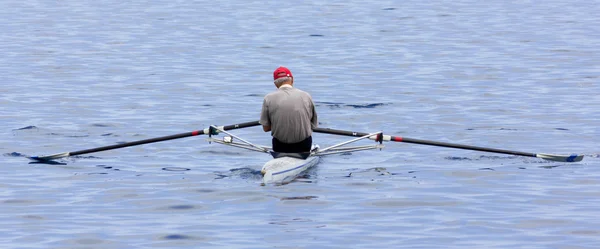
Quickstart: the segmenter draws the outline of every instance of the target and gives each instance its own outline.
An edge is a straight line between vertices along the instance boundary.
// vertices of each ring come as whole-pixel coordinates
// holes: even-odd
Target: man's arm
[[[266,100],[266,98],[263,102],[260,119],[259,122],[263,126],[263,130],[266,132],[271,131],[271,126],[270,119],[268,115],[268,106]]]
[[[318,124],[318,121],[316,109],[314,105],[314,103],[311,98],[312,112],[311,125],[311,129],[313,129],[317,128]]]

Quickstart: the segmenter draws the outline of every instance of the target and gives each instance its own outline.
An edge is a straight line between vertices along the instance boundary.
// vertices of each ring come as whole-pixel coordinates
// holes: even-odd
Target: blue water
[[[254,1],[3,1],[0,11],[0,150],[2,180],[0,184],[0,248],[539,248],[600,248],[600,97],[600,5],[594,1],[320,1],[308,2]],[[225,125],[257,120],[263,96],[273,90],[271,72],[282,64],[294,72],[296,86],[311,93],[316,103],[321,127],[388,134],[415,138],[537,153],[585,154],[582,163],[558,163],[534,158],[389,142],[382,151],[367,151],[326,157],[303,177],[287,185],[261,185],[259,171],[269,155],[208,143],[200,136],[66,158],[57,164],[32,164],[25,156],[61,153],[203,129],[212,124]],[[259,144],[269,145],[270,136],[257,127],[234,131],[236,135]],[[344,141],[343,137],[315,134],[314,139],[323,147]]]

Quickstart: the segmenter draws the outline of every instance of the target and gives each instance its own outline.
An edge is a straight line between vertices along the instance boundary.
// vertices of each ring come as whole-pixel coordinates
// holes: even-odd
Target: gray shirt
[[[280,141],[286,143],[297,143],[307,138],[312,135],[312,129],[317,127],[317,116],[311,96],[307,93],[299,89],[284,85],[274,92],[267,94],[264,99],[262,109],[260,120],[260,124],[267,126],[271,126],[271,134]]]

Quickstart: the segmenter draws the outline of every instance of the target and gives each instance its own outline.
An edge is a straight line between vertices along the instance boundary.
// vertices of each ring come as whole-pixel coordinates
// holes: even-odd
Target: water
[[[599,193],[600,91],[600,35],[599,5],[591,1],[506,2],[502,1],[322,1],[317,3],[260,1],[155,1],[151,2],[7,1],[1,7],[0,62],[0,147],[1,157],[0,245],[4,248],[158,248],[162,247],[225,248],[600,248]],[[283,186],[260,186],[259,169],[269,156],[205,142],[201,136],[72,157],[55,165],[31,164],[24,156],[73,151],[202,129],[212,124],[224,125],[257,120],[263,95],[273,90],[270,73],[279,65],[289,66],[296,78],[296,86],[311,93],[316,102],[321,126],[365,132],[382,131],[386,134],[537,153],[585,154],[584,162],[570,164],[544,161],[540,159],[390,142],[383,151],[370,151],[326,157],[302,179]],[[258,128],[248,128],[234,133],[258,144],[269,144],[270,138]],[[325,147],[346,138],[317,134],[313,138]]]

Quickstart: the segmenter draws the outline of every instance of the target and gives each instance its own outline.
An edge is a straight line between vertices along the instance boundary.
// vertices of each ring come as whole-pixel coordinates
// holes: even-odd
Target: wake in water
[[[235,179],[258,180],[262,180],[262,175],[260,171],[261,170],[257,170],[250,168],[233,168],[235,169],[231,169],[227,172],[215,172],[216,176],[215,179],[223,179],[228,178]]]

